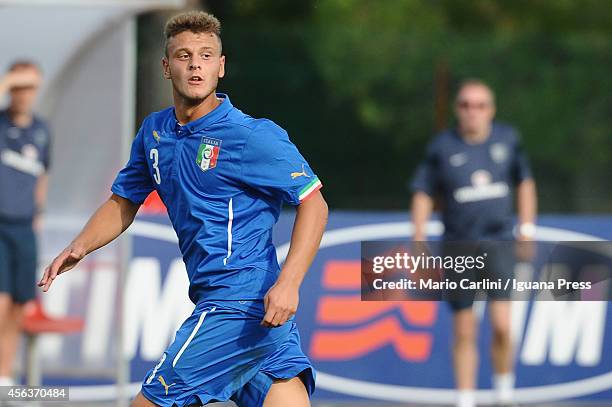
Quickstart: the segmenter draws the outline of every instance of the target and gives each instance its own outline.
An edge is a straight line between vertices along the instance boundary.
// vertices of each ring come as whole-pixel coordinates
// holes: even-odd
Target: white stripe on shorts
[[[215,311],[216,307],[214,307],[208,311],[203,312],[198,321],[198,322],[191,333],[187,340],[183,345],[175,357],[173,361],[172,365],[174,368],[180,358],[189,344],[193,339],[201,326],[207,313]]]

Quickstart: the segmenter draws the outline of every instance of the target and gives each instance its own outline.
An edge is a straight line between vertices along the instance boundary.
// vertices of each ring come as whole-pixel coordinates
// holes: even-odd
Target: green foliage
[[[612,16],[607,3],[595,0],[468,0],[370,0],[270,1],[240,0],[232,2],[205,2],[224,21],[224,45],[228,55],[228,74],[223,84],[238,105],[248,112],[274,119],[288,129],[325,184],[324,193],[334,208],[407,209],[409,196],[406,185],[440,119],[452,126],[452,97],[455,85],[465,77],[480,77],[489,82],[497,93],[499,119],[515,125],[521,132],[539,183],[542,210],[552,211],[599,211],[612,209],[612,193],[605,187],[612,175],[609,162],[612,149],[612,83],[609,72],[612,61]],[[436,106],[448,114],[436,118]]]

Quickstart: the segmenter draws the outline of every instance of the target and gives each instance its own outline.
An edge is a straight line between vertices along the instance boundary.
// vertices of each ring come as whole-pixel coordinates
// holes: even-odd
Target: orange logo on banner
[[[143,204],[141,211],[146,214],[166,214],[167,210],[161,199],[156,191],[152,191],[146,199]]]
[[[413,326],[426,329],[433,326],[437,318],[437,303],[425,301],[405,301],[365,302],[361,300],[359,295],[328,295],[320,297],[317,313],[317,323],[329,327],[315,332],[312,338],[310,354],[313,358],[321,360],[348,360],[358,358],[388,345],[392,345],[399,356],[406,361],[421,362],[427,360],[430,356],[433,343],[432,333],[422,330],[407,331],[403,328],[401,320],[395,314],[399,313],[407,323]],[[353,292],[360,289],[361,281],[360,261],[330,261],[325,266],[322,278],[323,287],[334,290],[346,290]],[[355,324],[359,325],[350,329],[334,329],[333,326],[349,327]]]

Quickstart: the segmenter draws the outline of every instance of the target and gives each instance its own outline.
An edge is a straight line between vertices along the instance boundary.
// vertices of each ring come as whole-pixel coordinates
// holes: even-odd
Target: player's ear
[[[168,58],[167,57],[163,57],[161,61],[162,62],[163,74],[164,78],[167,79],[171,79],[169,64]]]
[[[222,55],[220,58],[220,67],[219,71],[218,78],[223,78],[225,74],[225,55]]]

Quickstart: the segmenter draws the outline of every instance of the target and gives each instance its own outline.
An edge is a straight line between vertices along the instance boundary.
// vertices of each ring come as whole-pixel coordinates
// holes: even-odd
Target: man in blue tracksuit
[[[163,73],[173,84],[174,106],[146,117],[133,143],[130,159],[113,184],[111,197],[92,217],[81,233],[50,265],[40,283],[46,291],[57,275],[70,269],[87,254],[111,241],[126,229],[149,193],[156,190],[166,206],[178,238],[190,281],[189,296],[197,307],[178,330],[174,340],[147,375],[133,406],[191,406],[232,399],[240,406],[309,406],[309,396],[314,389],[315,371],[300,347],[300,339],[293,317],[297,309],[299,286],[317,251],[327,218],[327,206],[320,192],[321,183],[282,128],[268,119],[254,119],[232,106],[228,95],[216,93],[218,79],[224,77],[225,59],[221,52],[220,22],[205,12],[189,12],[170,19],[165,28],[166,42]],[[277,220],[283,202],[295,205],[297,212],[290,251],[281,271],[272,242],[272,228]]]
[[[519,220],[517,238],[524,241],[533,239],[535,231],[536,201],[535,185],[528,162],[515,130],[509,126],[494,122],[495,102],[492,90],[481,80],[467,80],[460,86],[456,100],[457,127],[443,132],[432,140],[412,182],[413,197],[412,215],[415,228],[414,241],[426,240],[425,225],[432,211],[434,199],[440,198],[445,242],[513,241],[513,216],[515,191]],[[453,312],[454,332],[453,353],[456,383],[459,390],[457,407],[475,407],[476,372],[478,356],[476,345],[476,319],[472,308],[475,292],[462,288],[449,293],[449,303]],[[498,402],[503,405],[511,403],[514,381],[510,332],[510,292],[506,290],[489,290],[488,294],[493,336],[491,351],[495,373],[493,380]],[[486,247],[489,255],[485,274],[457,273],[452,270],[446,275],[451,279],[507,279],[513,276],[513,254],[499,245],[483,243],[478,250]],[[456,243],[449,243],[445,246],[457,251]]]
[[[13,63],[7,73],[0,77],[0,99],[6,92],[11,99],[6,109],[0,111],[0,386],[13,385],[13,367],[18,348],[24,304],[36,297],[37,244],[36,233],[39,228],[46,201],[51,140],[49,128],[43,119],[34,114],[33,110],[42,81],[40,68],[32,61],[24,60]]]

